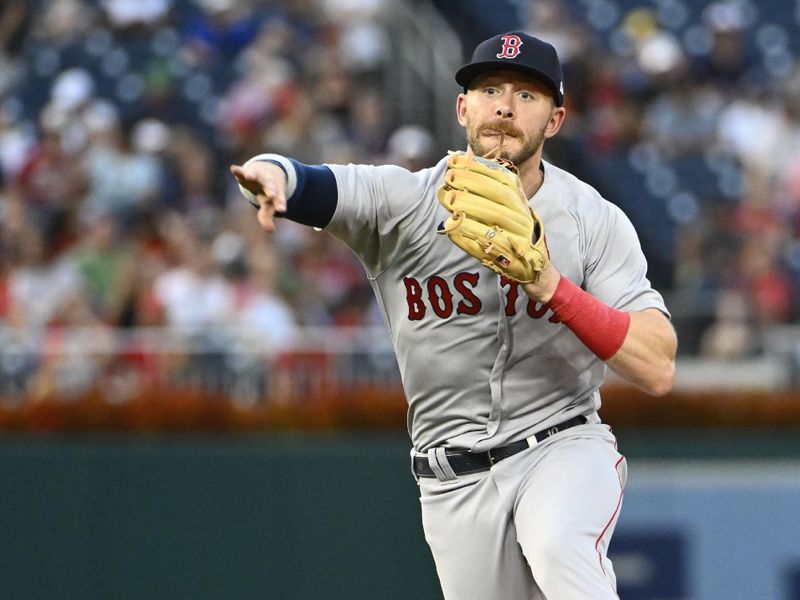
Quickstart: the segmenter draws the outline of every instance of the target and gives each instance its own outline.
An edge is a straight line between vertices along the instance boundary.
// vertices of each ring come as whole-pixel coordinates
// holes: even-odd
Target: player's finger
[[[275,211],[280,212],[286,212],[286,199],[284,194],[273,179],[269,178],[262,182],[262,190],[261,194],[267,199]]]
[[[274,177],[260,169],[250,166],[231,165],[230,170],[236,179],[239,185],[254,195],[257,202],[260,196],[266,197],[274,206],[275,210],[279,212],[285,212],[287,207],[285,194],[281,185],[276,181]]]
[[[254,189],[261,186],[248,171],[246,171],[244,167],[239,165],[230,165],[230,171],[236,179],[238,184],[253,193],[258,193],[259,189]]]
[[[439,224],[437,228],[437,233],[442,234],[447,234],[456,229],[460,226],[465,216],[462,212],[453,212],[447,219]]]
[[[273,203],[268,200],[265,196],[260,196],[259,201],[260,205],[257,216],[259,223],[264,230],[272,234],[276,229],[274,221],[276,209]]]
[[[260,184],[252,180],[242,166],[232,164],[229,168],[235,179],[241,192],[252,206],[259,208],[259,202],[258,197],[262,191]]]
[[[468,217],[464,217],[459,224],[459,230],[461,234],[473,240],[486,244],[495,238],[497,234],[497,228],[474,220]]]

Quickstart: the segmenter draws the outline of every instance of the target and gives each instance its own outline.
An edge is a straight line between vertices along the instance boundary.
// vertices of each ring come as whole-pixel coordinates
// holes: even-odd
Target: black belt
[[[488,470],[494,464],[532,446],[526,439],[508,445],[477,453],[446,450],[447,461],[457,476]],[[575,426],[585,424],[588,420],[583,416],[577,416],[533,435],[538,443],[555,434]],[[415,455],[413,459],[413,471],[419,477],[436,477],[434,470],[430,467],[428,456],[424,455]]]

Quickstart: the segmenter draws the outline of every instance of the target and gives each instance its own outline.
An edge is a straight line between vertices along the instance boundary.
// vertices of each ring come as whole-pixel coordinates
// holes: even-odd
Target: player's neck
[[[541,160],[541,153],[537,153],[521,165],[518,166],[520,179],[525,193],[528,199],[532,198],[538,191],[541,187],[544,181],[544,172]]]

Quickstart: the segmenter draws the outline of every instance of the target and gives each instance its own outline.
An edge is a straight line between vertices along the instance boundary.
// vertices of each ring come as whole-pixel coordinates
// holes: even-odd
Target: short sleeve
[[[360,258],[370,276],[375,277],[389,266],[414,232],[418,211],[428,191],[427,179],[423,172],[413,173],[400,167],[388,165],[328,165],[337,179],[338,197],[337,208],[326,230],[349,246]]]
[[[584,288],[590,293],[614,308],[629,311],[639,311],[654,307],[670,317],[662,297],[652,286],[647,277],[647,262],[642,250],[636,231],[627,216],[616,206],[602,199],[602,208],[595,223],[587,224],[585,230],[590,232],[586,239],[585,273]]]

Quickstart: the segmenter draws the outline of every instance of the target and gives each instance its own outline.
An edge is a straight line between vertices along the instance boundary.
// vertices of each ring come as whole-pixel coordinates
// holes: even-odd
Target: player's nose
[[[508,106],[501,105],[496,107],[495,113],[497,117],[506,119],[511,118],[514,116],[513,110]]]

